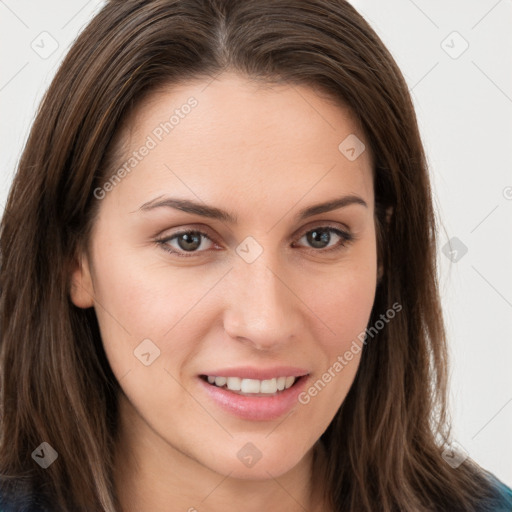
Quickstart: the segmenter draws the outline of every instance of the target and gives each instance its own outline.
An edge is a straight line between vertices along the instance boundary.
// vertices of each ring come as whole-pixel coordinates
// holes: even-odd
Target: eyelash
[[[329,232],[334,233],[339,236],[341,240],[335,245],[326,249],[322,249],[308,248],[315,253],[329,253],[338,251],[344,248],[349,243],[353,241],[355,237],[349,233],[328,225],[317,226],[304,232],[299,238],[299,240],[306,235],[316,230],[325,230]],[[190,229],[188,230],[184,230],[163,238],[157,239],[155,241],[161,248],[167,252],[178,256],[179,257],[191,257],[197,254],[200,254],[206,251],[201,251],[181,252],[174,249],[169,246],[168,242],[185,234],[196,233],[215,243],[209,235],[199,229]]]

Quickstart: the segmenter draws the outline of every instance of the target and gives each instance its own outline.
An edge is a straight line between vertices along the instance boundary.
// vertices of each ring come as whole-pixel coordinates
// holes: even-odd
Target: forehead
[[[307,86],[256,83],[237,75],[226,73],[214,80],[198,80],[162,89],[146,98],[127,121],[121,132],[116,169],[124,164],[128,172],[116,191],[119,196],[137,196],[142,202],[150,196],[178,190],[189,196],[194,193],[234,202],[239,198],[241,207],[248,197],[282,200],[286,195],[298,200],[306,193],[323,197],[327,191],[337,188],[342,192],[365,193],[370,203],[373,196],[371,155],[363,133],[350,109]],[[360,143],[356,150],[367,148],[355,159],[347,158],[346,145],[352,145]]]

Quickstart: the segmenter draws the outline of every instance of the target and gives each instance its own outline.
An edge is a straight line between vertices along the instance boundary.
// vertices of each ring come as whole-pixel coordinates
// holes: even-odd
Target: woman
[[[45,96],[22,157],[3,216],[1,236],[2,394],[0,465],[3,510],[159,511],[164,510],[458,511],[511,510],[512,491],[451,447],[446,416],[446,349],[435,271],[435,225],[425,158],[408,89],[394,61],[369,25],[344,1],[129,0],[108,2],[75,42]]]

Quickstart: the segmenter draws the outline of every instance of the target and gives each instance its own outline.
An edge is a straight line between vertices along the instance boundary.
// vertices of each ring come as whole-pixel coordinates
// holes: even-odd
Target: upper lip
[[[290,376],[299,377],[310,374],[307,369],[289,366],[281,366],[261,368],[245,366],[243,367],[239,367],[225,368],[213,370],[209,370],[200,375],[223,377],[236,377],[248,379],[264,380],[279,377],[286,377]]]

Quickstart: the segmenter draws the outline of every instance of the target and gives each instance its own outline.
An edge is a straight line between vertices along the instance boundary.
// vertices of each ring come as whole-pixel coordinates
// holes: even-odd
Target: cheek
[[[320,280],[306,292],[311,299],[311,308],[318,315],[315,339],[317,354],[321,354],[321,363],[311,383],[299,400],[306,408],[314,407],[317,414],[315,420],[319,428],[324,428],[331,420],[346,396],[355,377],[359,364],[363,346],[364,335],[375,299],[377,266],[375,251],[375,244],[370,240],[366,246],[360,246],[361,251],[355,252],[340,265],[334,272]]]
[[[351,273],[350,275],[344,276],[335,281],[333,280],[325,286],[323,292],[317,299],[321,302],[319,310],[324,312],[325,322],[335,334],[332,338],[331,344],[335,347],[355,336],[366,327],[374,301],[376,279],[366,274]]]
[[[376,274],[377,266],[374,240],[369,239],[367,243],[361,245],[334,270],[327,275],[315,287],[311,286],[306,293],[313,302],[313,309],[328,328],[323,330],[324,334],[319,339],[323,340],[324,349],[331,361],[347,349],[356,338],[366,329],[374,302],[377,280]]]
[[[193,350],[189,342],[193,337],[194,322],[189,321],[197,317],[198,305],[203,297],[218,279],[217,272],[204,273],[199,270],[193,273],[183,268],[171,268],[160,258],[144,258],[145,249],[133,249],[113,250],[111,246],[104,246],[95,253],[94,290],[96,301],[95,309],[105,350],[113,371],[118,378],[135,368],[139,369],[140,363],[136,358],[138,347],[144,342],[149,348],[153,348],[146,340],[150,340],[156,346],[155,353],[159,353],[154,366],[169,367],[168,360],[181,361]],[[167,356],[172,348],[172,358]],[[98,248],[101,242],[99,238]]]

